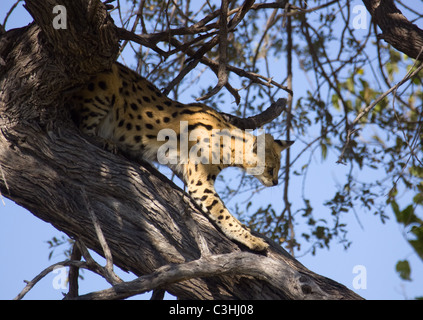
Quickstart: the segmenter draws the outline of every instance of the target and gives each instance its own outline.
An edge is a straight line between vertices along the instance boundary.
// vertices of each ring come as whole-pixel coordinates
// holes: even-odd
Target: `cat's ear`
[[[278,152],[282,152],[284,150],[290,147],[295,141],[287,140],[274,140],[276,148],[277,148]]]

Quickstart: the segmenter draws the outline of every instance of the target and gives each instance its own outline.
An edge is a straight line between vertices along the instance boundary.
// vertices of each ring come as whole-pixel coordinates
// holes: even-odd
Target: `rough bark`
[[[26,0],[26,6],[36,22],[26,27],[9,31],[0,38],[0,123],[0,190],[2,194],[73,238],[82,240],[86,246],[103,255],[90,212],[94,212],[112,254],[114,263],[123,269],[144,277],[167,276],[168,281],[156,282],[161,288],[182,299],[361,299],[358,295],[332,280],[313,273],[269,240],[270,248],[266,256],[246,252],[219,232],[215,228],[183,191],[147,164],[139,165],[121,156],[106,152],[80,135],[63,106],[66,99],[78,85],[85,82],[90,76],[108,67],[115,60],[118,49],[117,30],[100,1],[72,0]],[[64,5],[68,10],[68,30],[55,30],[52,26],[52,7],[57,4]],[[165,271],[176,272],[181,272],[175,277]]]
[[[423,31],[414,24],[409,21],[395,5],[393,0],[362,0],[371,15],[375,23],[379,26],[383,33],[377,36],[383,39],[395,48],[409,56],[409,57],[423,61],[422,48],[423,50]]]

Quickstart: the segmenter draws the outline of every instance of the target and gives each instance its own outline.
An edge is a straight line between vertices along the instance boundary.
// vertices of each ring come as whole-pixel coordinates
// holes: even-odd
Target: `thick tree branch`
[[[393,0],[362,0],[371,15],[375,23],[379,26],[383,33],[377,37],[383,39],[398,50],[408,55],[409,57],[423,61],[423,56],[418,56],[423,46],[423,31],[414,24],[409,21],[395,5]]]
[[[132,281],[118,284],[111,288],[100,291],[87,294],[76,298],[81,300],[116,299],[123,299],[138,294],[150,291],[156,288],[165,287],[172,283],[179,282],[186,279],[210,277],[217,275],[215,274],[233,276],[249,276],[259,280],[268,281],[277,280],[277,287],[282,287],[289,288],[287,299],[297,300],[312,299],[324,299],[327,295],[318,285],[314,280],[301,273],[294,270],[288,265],[282,262],[266,257],[246,252],[236,252],[227,254],[209,256],[193,261],[176,265],[168,265],[161,267],[151,274],[140,277]]]
[[[246,118],[240,118],[236,116],[226,113],[222,113],[225,119],[234,125],[242,129],[256,129],[272,121],[278,117],[285,109],[286,111],[286,107],[287,99],[281,98],[275,102],[271,104],[268,108],[261,113],[257,115]]]

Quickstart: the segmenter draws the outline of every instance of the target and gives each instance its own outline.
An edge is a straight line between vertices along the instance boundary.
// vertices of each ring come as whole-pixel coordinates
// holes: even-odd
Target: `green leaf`
[[[248,211],[248,210],[252,204],[252,203],[253,202],[249,201],[246,207],[246,211]]]
[[[413,202],[417,204],[423,204],[423,193],[421,192],[417,194],[413,197]]]
[[[411,273],[411,269],[408,260],[401,260],[397,262],[396,266],[396,270],[399,274],[400,277],[404,280],[411,281],[410,275]]]
[[[420,225],[414,225],[411,229],[411,233],[414,235],[415,239],[411,240],[409,240],[410,245],[412,246],[420,258],[423,260],[423,221],[420,220]]]
[[[325,160],[327,156],[327,145],[322,143],[321,145],[322,159]]]
[[[326,237],[325,232],[326,228],[321,226],[318,226],[315,231],[315,234],[318,239],[324,239]]]
[[[418,239],[420,240],[410,240],[408,241],[410,244],[414,249],[421,259],[423,260],[423,243],[422,239]]]
[[[419,221],[418,217],[414,214],[414,209],[413,205],[408,205],[404,210],[400,211],[399,212],[398,206],[395,210],[393,206],[393,209],[395,214],[398,222],[404,224],[404,226],[407,226],[413,223],[418,223]]]
[[[346,86],[347,90],[351,92],[355,92],[354,85],[354,81],[353,76],[347,79],[345,85],[346,83]]]
[[[400,214],[400,210],[398,204],[394,201],[392,201],[391,204],[392,209],[394,213],[396,216],[397,218]]]
[[[336,110],[340,110],[339,99],[338,95],[334,94],[333,93],[331,100],[333,106]]]

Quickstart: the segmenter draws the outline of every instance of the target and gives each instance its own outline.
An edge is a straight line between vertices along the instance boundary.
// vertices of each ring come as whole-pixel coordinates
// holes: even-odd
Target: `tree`
[[[396,90],[392,107],[381,89],[371,88],[366,47],[375,29],[370,29],[364,41],[358,41],[350,24],[353,8],[349,2],[332,1],[307,8],[299,1],[258,4],[253,1],[221,1],[218,6],[207,2],[194,12],[188,0],[181,4],[170,1],[135,2],[127,18],[122,18],[123,28],[117,28],[99,1],[52,1],[26,1],[26,6],[36,22],[32,25],[4,33],[1,38],[0,52],[2,92],[0,98],[1,129],[0,142],[0,192],[76,240],[71,260],[60,264],[72,266],[70,279],[74,279],[77,268],[87,268],[102,275],[113,285],[112,289],[90,295],[84,298],[122,298],[138,292],[155,290],[154,297],[160,297],[165,289],[180,298],[215,299],[229,298],[296,299],[312,298],[353,299],[361,298],[341,285],[308,270],[276,244],[272,244],[267,256],[246,252],[220,234],[181,190],[147,163],[137,164],[123,157],[108,153],[78,133],[63,106],[75,88],[87,81],[91,75],[110,67],[119,52],[118,39],[142,45],[134,48],[140,62],[137,69],[176,99],[190,82],[188,75],[204,66],[216,77],[216,84],[197,95],[218,109],[227,98],[221,95],[226,91],[238,105],[229,111],[241,123],[250,115],[258,115],[283,93],[288,96],[284,119],[270,123],[267,130],[282,133],[289,141],[295,131],[296,139],[304,142],[304,149],[294,158],[288,150],[281,173],[284,179],[283,208],[279,213],[271,202],[267,207],[257,208],[250,202],[238,211],[250,212],[250,226],[285,245],[292,254],[304,243],[310,243],[313,252],[320,247],[328,247],[335,237],[349,246],[341,215],[360,203],[385,219],[386,199],[377,199],[378,190],[390,190],[388,202],[397,213],[398,221],[413,229],[416,252],[421,244],[421,221],[414,212],[421,203],[421,113],[416,103],[421,97],[420,68],[400,82],[410,84],[408,90],[399,94]],[[317,218],[309,199],[303,194],[303,207],[290,199],[290,182],[295,176],[306,177],[310,164],[309,157],[319,149],[324,160],[331,149],[338,153],[340,163],[347,163],[351,169],[344,184],[326,204],[332,213],[333,222]],[[404,58],[377,38],[378,62],[387,87],[398,81],[397,71]],[[305,75],[313,74],[316,91],[306,93],[293,101],[294,62],[298,62]],[[361,182],[354,179],[356,165],[361,169],[375,166],[384,167],[391,181]],[[397,191],[400,187],[416,193],[406,219],[396,200]],[[397,46],[405,43],[402,32],[392,32],[405,24],[410,28],[407,20],[386,32],[376,17],[386,39]],[[113,272],[113,263],[141,277],[131,283],[122,283]],[[276,80],[270,66],[272,57],[280,55],[286,56],[284,74]],[[375,7],[378,1],[364,1],[370,14],[393,18],[373,8],[396,8],[391,0]],[[372,146],[356,137],[359,132],[368,137],[368,128],[372,123],[380,128]],[[86,248],[91,248],[107,258],[107,267],[100,267],[91,259]],[[260,190],[248,176],[243,176],[237,192]],[[65,22],[57,19],[60,12],[52,9],[60,4],[66,9],[66,30],[52,27],[54,18],[58,28]],[[297,237],[294,225],[301,219],[310,230]],[[319,127],[320,135],[311,139],[307,131],[313,127]],[[76,281],[72,280],[69,298],[77,297]],[[339,48],[335,54],[327,49],[334,44]],[[232,197],[234,190],[226,189],[226,197]],[[408,112],[398,116],[398,107]],[[398,47],[412,57],[412,52]],[[389,63],[383,63],[388,53]]]

